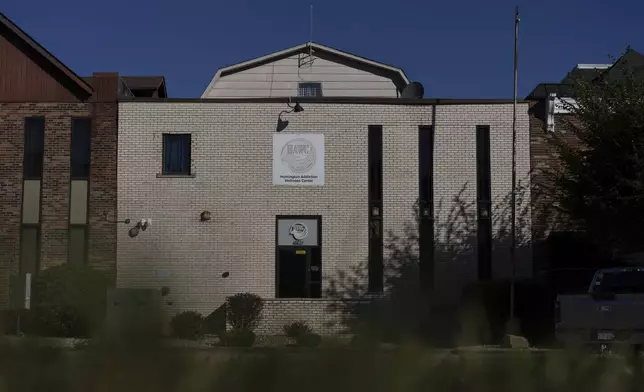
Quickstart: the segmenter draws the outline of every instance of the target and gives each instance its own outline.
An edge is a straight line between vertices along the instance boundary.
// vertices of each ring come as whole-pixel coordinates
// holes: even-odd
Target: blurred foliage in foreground
[[[644,385],[637,367],[624,358],[602,358],[586,354],[557,352],[539,353],[522,352],[500,353],[468,353],[456,355],[446,351],[432,350],[413,345],[392,349],[384,349],[373,346],[355,347],[341,347],[326,341],[318,348],[259,350],[215,348],[211,350],[199,350],[162,348],[157,341],[140,341],[114,345],[107,341],[96,340],[82,349],[64,350],[39,347],[27,338],[11,344],[3,344],[0,353],[0,391],[123,391],[263,391],[330,391],[470,391],[511,392],[534,391],[644,391]]]

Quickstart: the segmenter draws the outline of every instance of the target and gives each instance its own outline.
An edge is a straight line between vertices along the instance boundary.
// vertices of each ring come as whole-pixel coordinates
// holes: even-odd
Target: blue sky
[[[314,41],[319,43],[403,68],[409,77],[424,84],[426,98],[512,98],[512,56],[515,0],[478,1],[474,0],[456,1],[310,0],[306,1],[266,0],[207,1],[199,0],[115,0],[104,2],[69,0],[23,0],[5,2],[0,10],[77,73],[85,77],[95,71],[117,71],[124,75],[165,75],[170,97],[199,97],[218,68],[302,43],[308,41],[309,5],[314,7]],[[561,0],[521,1],[519,93],[524,98],[539,82],[558,81],[577,63],[606,63],[611,55],[618,55],[629,45],[644,52],[644,28],[641,24],[644,2],[635,0],[621,0],[618,7],[609,7],[607,2],[572,0]]]

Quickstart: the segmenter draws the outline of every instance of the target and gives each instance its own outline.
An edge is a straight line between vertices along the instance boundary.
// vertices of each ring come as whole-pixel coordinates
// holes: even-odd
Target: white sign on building
[[[273,185],[280,185],[309,186],[319,186],[324,185],[324,134],[295,134],[277,133],[273,135]]]

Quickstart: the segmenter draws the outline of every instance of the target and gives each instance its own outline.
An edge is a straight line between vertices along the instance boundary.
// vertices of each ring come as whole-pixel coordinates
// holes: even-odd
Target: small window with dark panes
[[[308,83],[298,83],[298,96],[303,97],[323,97],[322,90],[322,83],[312,83],[306,82]]]

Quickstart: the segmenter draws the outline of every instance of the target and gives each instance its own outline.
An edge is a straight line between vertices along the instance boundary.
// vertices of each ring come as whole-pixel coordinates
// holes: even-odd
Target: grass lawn
[[[83,349],[72,350],[38,346],[26,339],[18,344],[2,345],[0,355],[0,392],[9,391],[83,392],[96,391],[263,391],[297,392],[360,391],[488,391],[492,392],[553,391],[611,392],[644,390],[644,383],[637,368],[622,357],[605,358],[591,355],[559,351],[523,352],[464,351],[457,354],[444,350],[435,350],[413,345],[386,349],[371,347],[344,347],[253,349],[212,348],[207,350],[190,348],[166,348],[134,342],[118,346],[93,342]]]

